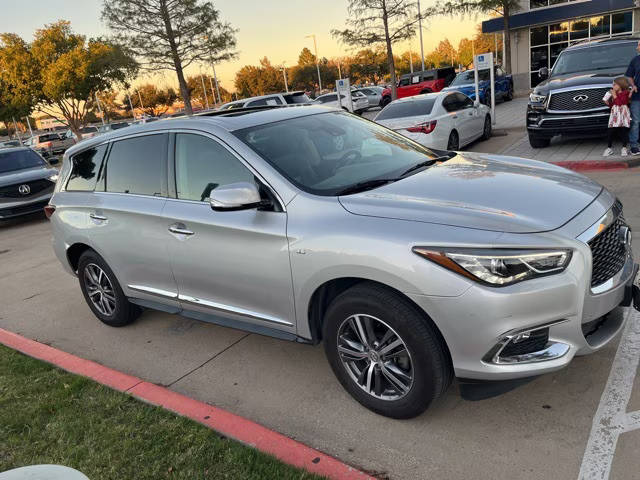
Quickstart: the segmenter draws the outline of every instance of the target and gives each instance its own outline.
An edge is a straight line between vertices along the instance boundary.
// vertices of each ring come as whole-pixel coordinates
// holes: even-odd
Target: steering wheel
[[[355,149],[350,149],[345,152],[340,159],[336,162],[336,166],[335,170],[337,170],[353,163],[361,159],[362,157],[361,152]]]

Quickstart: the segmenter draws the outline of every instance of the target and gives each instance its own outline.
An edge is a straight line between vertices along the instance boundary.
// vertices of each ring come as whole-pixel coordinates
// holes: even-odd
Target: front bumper
[[[0,219],[3,220],[39,212],[43,212],[44,207],[49,203],[52,193],[48,193],[31,200],[20,202],[13,202],[7,205],[0,203]]]
[[[625,243],[621,269],[608,280],[596,286],[591,286],[593,256],[589,243],[594,237],[585,238],[594,226],[598,226],[614,209],[605,210],[600,207],[605,200],[600,198],[580,215],[557,231],[540,234],[541,242],[572,248],[574,253],[571,262],[565,271],[560,274],[536,278],[501,288],[483,286],[470,280],[470,288],[458,297],[439,297],[407,293],[409,297],[429,315],[441,332],[450,352],[456,376],[460,378],[479,380],[508,380],[533,376],[558,370],[569,364],[574,356],[589,354],[601,349],[615,337],[623,327],[627,309],[631,304],[634,293],[639,298],[637,288],[632,285],[639,269],[633,259],[631,248]],[[522,235],[503,234],[504,243],[515,246]],[[608,214],[592,225],[594,212],[599,218],[604,212]],[[603,196],[612,201],[606,190]]]
[[[608,111],[601,111],[586,113],[577,112],[562,114],[552,114],[540,109],[534,109],[529,106],[527,110],[526,124],[528,132],[538,137],[549,138],[558,135],[572,136],[605,135],[608,127],[609,115]]]

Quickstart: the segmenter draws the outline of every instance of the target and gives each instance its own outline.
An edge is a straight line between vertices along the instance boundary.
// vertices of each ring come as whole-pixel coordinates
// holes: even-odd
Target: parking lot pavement
[[[93,316],[84,301],[76,279],[63,272],[51,249],[49,223],[40,216],[0,226],[0,327],[156,383],[246,417],[367,470],[384,473],[393,479],[578,478],[581,467],[594,459],[609,462],[612,479],[637,478],[640,468],[637,450],[640,429],[609,428],[607,422],[617,425],[624,418],[632,428],[633,417],[624,414],[640,410],[640,382],[632,383],[636,373],[633,360],[640,351],[640,316],[632,317],[633,327],[615,364],[621,368],[610,374],[618,348],[617,340],[594,355],[576,358],[567,369],[541,377],[500,397],[474,402],[462,400],[454,383],[444,397],[418,418],[402,421],[386,419],[364,409],[346,394],[332,375],[321,346],[312,347],[273,339],[148,310],[131,326],[120,328],[105,327]],[[624,202],[626,219],[637,232],[640,227],[640,168],[622,172],[599,172],[590,176],[610,187]],[[588,445],[600,445],[601,440],[611,440],[602,458],[584,454]]]

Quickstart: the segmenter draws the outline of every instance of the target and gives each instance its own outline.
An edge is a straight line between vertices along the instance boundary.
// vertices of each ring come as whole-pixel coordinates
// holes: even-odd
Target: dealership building
[[[511,59],[515,90],[524,91],[534,87],[539,83],[538,72],[541,67],[551,68],[560,52],[569,45],[587,40],[619,36],[633,33],[640,20],[640,9],[636,8],[635,0],[520,0],[520,8],[510,16]],[[503,33],[503,18],[499,17],[482,22],[483,33]]]

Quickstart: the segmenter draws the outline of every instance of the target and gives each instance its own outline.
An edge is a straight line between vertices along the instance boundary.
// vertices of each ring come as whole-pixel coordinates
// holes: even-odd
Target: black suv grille
[[[609,88],[600,88],[577,90],[555,93],[551,93],[548,110],[553,111],[582,111],[596,109],[600,108],[605,109],[606,107],[602,100]],[[582,101],[575,101],[573,97],[586,96],[586,100]]]
[[[621,270],[625,263],[627,252],[627,247],[620,239],[620,228],[627,227],[621,214],[610,226],[594,238],[588,243],[591,249],[593,262],[591,285],[593,287],[599,285],[612,277]]]
[[[36,180],[0,187],[0,198],[22,198],[37,194],[45,190],[54,186],[54,183],[46,179],[39,179]],[[27,184],[30,190],[26,195],[19,192],[19,187]]]

